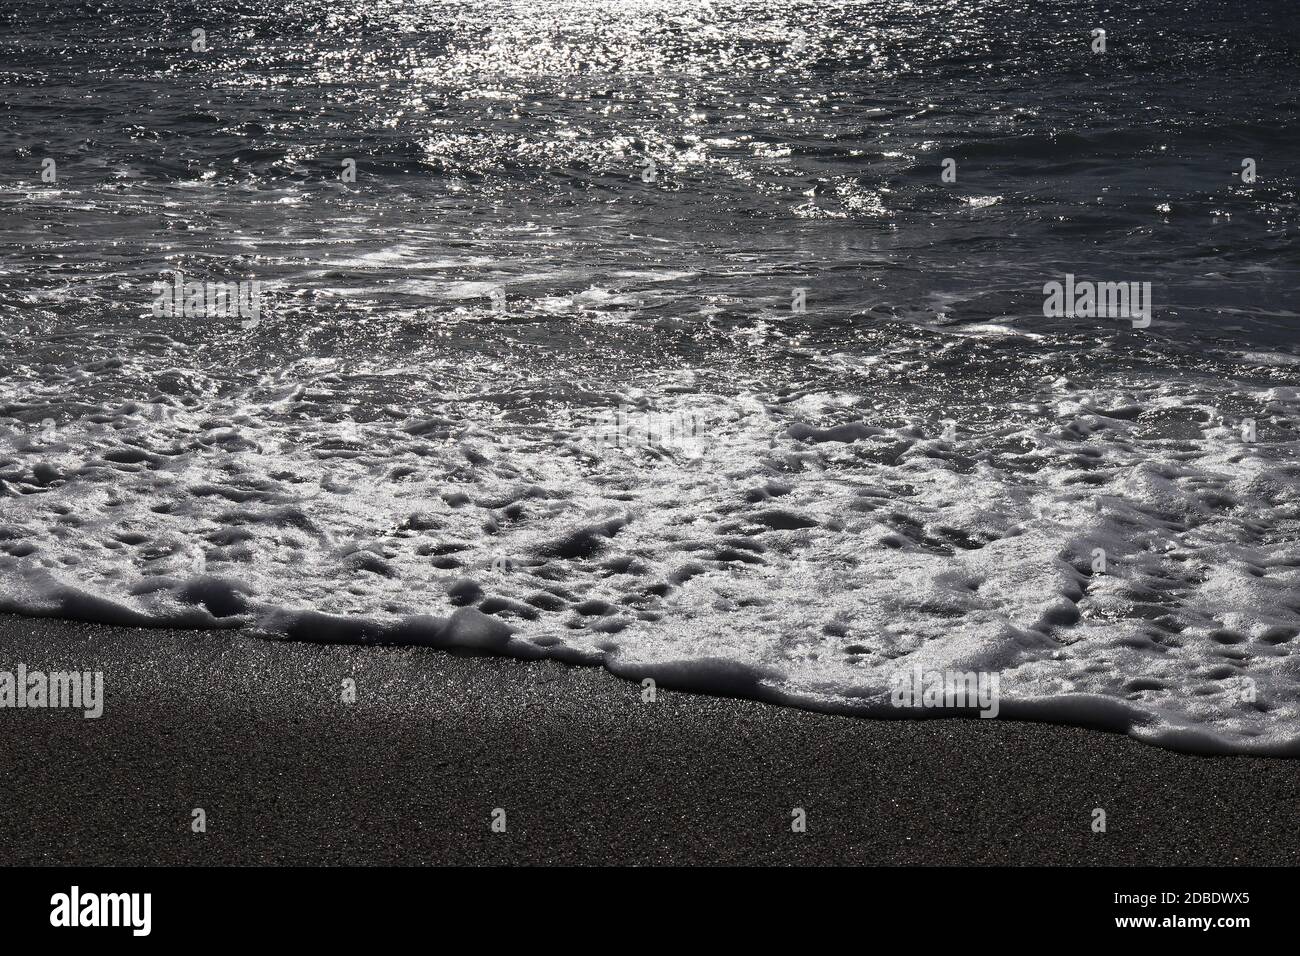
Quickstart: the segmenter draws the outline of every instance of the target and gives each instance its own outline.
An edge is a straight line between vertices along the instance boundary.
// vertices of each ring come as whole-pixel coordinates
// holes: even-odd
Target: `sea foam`
[[[890,682],[914,669],[997,674],[1001,717],[1063,721],[1127,732],[1152,743],[1196,751],[1295,754],[1300,748],[1300,565],[1294,433],[1269,427],[1251,444],[1221,410],[1241,389],[1206,378],[1141,382],[1097,373],[1089,386],[1047,375],[984,424],[964,418],[961,427],[872,408],[873,391],[760,389],[677,373],[655,373],[611,399],[702,423],[697,448],[608,440],[606,409],[589,403],[550,408],[463,396],[411,410],[370,408],[368,422],[340,414],[337,398],[360,383],[320,362],[268,374],[218,396],[195,374],[185,395],[85,406],[72,380],[5,393],[0,408],[0,610],[125,625],[248,629],[295,640],[426,645],[604,666],[617,676],[672,688],[741,696],[834,713],[886,717],[936,715],[890,705]],[[1259,415],[1286,422],[1300,415],[1295,389],[1273,386],[1250,394]],[[843,369],[843,354],[811,350],[809,368]],[[169,364],[141,357],[130,371],[160,381]]]

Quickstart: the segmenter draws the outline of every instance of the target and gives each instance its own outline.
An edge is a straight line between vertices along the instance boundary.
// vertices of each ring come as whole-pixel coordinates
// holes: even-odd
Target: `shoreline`
[[[12,838],[0,846],[0,863],[121,865],[372,864],[871,864],[1296,865],[1300,849],[1289,820],[1300,797],[1300,764],[1279,757],[1190,755],[1158,748],[1123,735],[1064,725],[970,718],[884,720],[821,714],[754,701],[659,689],[655,703],[643,702],[640,687],[600,668],[417,648],[274,641],[237,632],[127,628],[5,615],[0,616],[0,669],[104,671],[103,716],[87,720],[79,712],[0,709],[0,778],[8,792],[0,816]],[[793,809],[804,809],[806,833],[791,832]],[[191,831],[195,808],[205,810],[206,833]],[[1095,809],[1106,810],[1106,833],[1092,831]],[[343,702],[343,679],[355,681],[356,703]],[[505,810],[506,832],[492,832],[492,814]]]

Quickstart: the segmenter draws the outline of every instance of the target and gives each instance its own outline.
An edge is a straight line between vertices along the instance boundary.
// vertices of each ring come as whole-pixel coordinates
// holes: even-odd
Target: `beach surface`
[[[1116,9],[1087,0],[1034,4],[922,3],[470,0],[343,5],[327,0],[202,4],[120,0],[110,4],[7,4],[1,13],[0,183],[0,612],[157,629],[242,629],[307,641],[391,640],[588,664],[710,692],[850,715],[895,718],[885,696],[916,671],[997,677],[1004,715],[1114,728],[1175,750],[1300,756],[1300,314],[1297,310],[1300,155],[1293,81],[1300,43],[1296,3],[1155,0]]]
[[[321,645],[267,640],[229,631],[146,630],[0,616],[0,669],[103,671],[105,709],[97,720],[69,710],[0,709],[1,864],[330,864],[1046,864],[1293,865],[1300,862],[1293,810],[1300,802],[1300,764],[1278,758],[1189,756],[1152,747],[1127,737],[1074,727],[980,719],[873,720],[828,716],[754,702],[659,690],[653,703],[642,699],[642,688],[597,668],[454,654],[429,649]],[[795,807],[806,811],[806,833],[792,832]],[[1093,832],[1094,809],[1106,810],[1106,832]],[[205,810],[206,833],[191,830],[196,808]],[[496,809],[505,810],[505,833],[491,829]],[[355,681],[356,701],[344,703],[344,679]]]

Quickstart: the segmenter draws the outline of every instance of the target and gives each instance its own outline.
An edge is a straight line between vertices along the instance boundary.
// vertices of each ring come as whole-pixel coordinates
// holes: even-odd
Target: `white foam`
[[[591,429],[606,405],[519,417],[479,395],[444,396],[420,409],[391,409],[366,424],[332,406],[343,383],[328,361],[221,399],[191,370],[186,399],[159,394],[155,401],[78,405],[73,381],[4,380],[0,428],[0,610],[139,626],[242,627],[305,640],[414,643],[599,664],[622,676],[842,713],[899,716],[887,701],[891,678],[913,667],[999,673],[1003,715],[1105,726],[1166,746],[1207,751],[1295,754],[1300,748],[1300,590],[1295,443],[1265,437],[1249,446],[1218,408],[1232,397],[1212,381],[1144,389],[1050,381],[1006,410],[1007,421],[945,437],[936,423],[870,413],[871,396],[832,390],[783,396],[700,390],[693,375],[666,375],[610,402],[700,416],[706,425],[698,457],[671,447],[607,447]],[[1280,417],[1300,415],[1295,389],[1274,387],[1265,398]],[[1143,423],[1146,414],[1189,422],[1179,439]],[[1106,549],[1108,573],[1091,570],[1096,548]]]

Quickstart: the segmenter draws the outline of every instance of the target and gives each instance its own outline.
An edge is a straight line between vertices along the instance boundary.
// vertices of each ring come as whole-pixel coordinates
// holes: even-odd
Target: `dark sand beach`
[[[1191,756],[1153,748],[1122,736],[1067,726],[970,719],[876,721],[819,715],[750,702],[660,690],[656,703],[642,703],[639,687],[597,669],[414,649],[281,643],[230,632],[142,630],[7,616],[0,619],[0,669],[103,670],[105,711],[97,721],[64,711],[0,709],[1,864],[1088,864],[1295,864],[1300,861],[1293,811],[1300,802],[1300,764],[1278,759]],[[807,833],[791,832],[793,807],[807,810]],[[191,810],[206,810],[207,833],[191,833]],[[356,680],[357,703],[342,703],[342,680]],[[491,832],[491,812],[506,809],[506,833]],[[1091,831],[1096,806],[1107,812],[1107,832]]]

